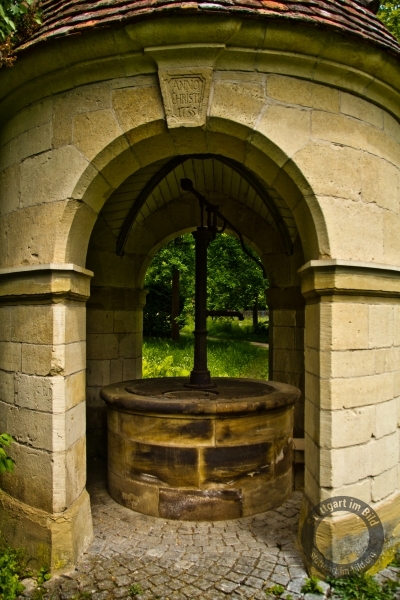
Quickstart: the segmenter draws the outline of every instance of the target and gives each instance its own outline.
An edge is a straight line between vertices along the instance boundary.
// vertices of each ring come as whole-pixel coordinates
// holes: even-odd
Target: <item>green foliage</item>
[[[241,377],[259,379],[268,379],[268,350],[263,348],[255,347],[248,342],[244,342],[227,344],[226,340],[208,340],[208,367],[213,377]],[[172,368],[177,370],[172,371],[175,376],[187,376],[193,367],[193,349],[194,341],[192,335],[181,335],[181,339],[177,342],[164,338],[145,338],[143,345],[143,354],[145,367],[144,377],[154,377],[157,370],[157,365],[163,365],[159,372],[167,372]]]
[[[158,361],[146,359],[145,357],[143,360],[143,377],[146,378],[169,377],[184,377],[190,374],[189,370],[176,365],[174,365],[174,358],[171,354]]]
[[[162,248],[155,256],[146,274],[145,287],[149,290],[144,311],[144,329],[145,335],[161,336],[170,334],[171,327],[170,320],[172,299],[171,288],[174,270],[180,271],[181,323],[194,314],[195,275],[195,245],[193,236],[188,234],[177,238]],[[208,252],[208,309],[213,310],[229,309],[236,310],[251,309],[256,299],[260,308],[265,307],[265,288],[269,286],[258,266],[244,254],[238,240],[226,234],[221,234],[210,244]]]
[[[143,593],[143,591],[140,585],[138,584],[132,584],[129,589],[129,593],[133,596],[135,596]]]
[[[41,22],[39,6],[41,0],[0,0],[0,66],[12,66],[15,60],[15,52],[14,54],[15,45],[21,42],[30,36],[39,26]]]
[[[51,579],[51,575],[48,568],[46,567],[41,567],[37,575],[36,579],[38,584],[40,585]]]
[[[331,578],[326,579],[334,590],[334,594],[344,600],[393,600],[395,597],[395,590],[400,584],[392,581],[388,581],[381,585],[372,577],[365,574],[351,574],[350,576],[337,579]]]
[[[378,16],[382,22],[386,25],[393,35],[400,41],[400,0],[382,0],[378,14]]]
[[[324,593],[321,587],[320,587],[318,578],[314,576],[310,576],[312,577],[306,579],[301,589],[301,592],[305,594],[305,593],[322,594]]]
[[[209,245],[208,264],[209,277],[208,282],[208,309],[213,310],[229,309],[234,310],[252,309],[256,298],[260,307],[265,307],[265,290],[268,286],[268,282],[263,276],[262,270],[251,260],[244,253],[238,240],[227,234],[217,235],[215,240]],[[248,247],[247,249],[256,257],[257,255]]]
[[[209,334],[209,338],[213,338],[248,341],[255,341],[263,343],[268,342],[268,333],[269,325],[268,320],[259,321],[259,326],[255,333],[251,319],[247,319],[240,321],[230,318],[219,317],[218,319],[207,318],[207,330]],[[191,334],[194,329],[194,323],[193,318],[189,317],[180,332],[186,334]]]
[[[5,448],[8,448],[14,440],[9,434],[4,433],[0,435],[0,473],[2,474],[6,472],[13,472],[15,462],[12,458],[7,455]]]
[[[0,553],[0,600],[13,600],[24,590],[24,586],[19,581],[19,579],[23,570],[22,563],[22,553],[18,551],[8,548],[4,548]]]
[[[279,597],[285,592],[285,588],[281,585],[277,584],[265,590],[266,594],[271,594],[275,596]]]

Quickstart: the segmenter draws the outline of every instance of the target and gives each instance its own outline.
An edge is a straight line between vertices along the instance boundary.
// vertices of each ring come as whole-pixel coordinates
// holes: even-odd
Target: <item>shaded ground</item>
[[[301,492],[295,492],[290,500],[278,509],[259,515],[231,521],[194,523],[178,521],[167,521],[133,512],[117,504],[111,499],[106,490],[104,462],[97,460],[90,464],[88,489],[91,496],[94,530],[94,540],[74,571],[61,577],[50,579],[42,591],[28,587],[23,595],[40,600],[109,600],[113,599],[152,600],[220,600],[233,599],[276,600],[276,596],[266,595],[265,590],[275,584],[283,585],[286,590],[281,597],[292,596],[293,600],[300,598],[300,591],[307,575],[295,543],[301,498]],[[396,569],[387,569],[379,577],[397,577]],[[307,594],[306,600],[322,599],[324,597]],[[138,584],[142,591],[137,594],[138,589],[131,588]],[[324,584],[327,594],[330,588]]]

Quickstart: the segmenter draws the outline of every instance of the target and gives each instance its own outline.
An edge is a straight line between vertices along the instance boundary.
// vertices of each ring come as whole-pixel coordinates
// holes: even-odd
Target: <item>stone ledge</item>
[[[0,269],[0,302],[25,301],[44,299],[64,298],[81,301],[86,301],[90,294],[90,280],[94,273],[75,264],[50,263],[48,264],[13,267]]]
[[[302,292],[306,299],[323,296],[342,295],[380,297],[396,298],[400,297],[400,266],[344,260],[331,259],[333,260],[311,260],[298,270],[302,280]]]

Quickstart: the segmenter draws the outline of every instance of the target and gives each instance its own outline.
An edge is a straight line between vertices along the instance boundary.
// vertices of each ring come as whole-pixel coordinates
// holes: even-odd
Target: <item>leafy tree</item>
[[[400,0],[383,0],[381,3],[379,13],[378,11],[378,16],[382,22],[386,25],[393,35],[400,41]]]
[[[3,66],[12,66],[16,58],[15,53],[15,46],[29,37],[39,26],[41,22],[39,5],[41,0],[0,0],[0,68]]]
[[[171,296],[171,284],[174,270],[180,271],[181,320],[194,313],[195,277],[195,244],[193,235],[189,234],[177,238],[162,248],[154,258],[146,274],[145,287],[149,290],[144,315],[144,332],[148,335],[170,335]],[[241,310],[253,307],[256,298],[260,308],[265,306],[265,289],[269,284],[263,277],[261,269],[244,254],[238,240],[226,234],[221,234],[210,244],[208,252],[208,309],[213,310],[229,309]]]
[[[238,240],[226,234],[216,236],[215,240],[210,244],[208,255],[208,268],[209,272],[208,283],[208,309],[213,310],[229,309],[234,310],[242,310],[252,308],[256,300],[260,308],[265,307],[265,290],[268,286],[268,282],[263,276],[262,270],[244,253]],[[248,248],[252,254],[257,255]]]

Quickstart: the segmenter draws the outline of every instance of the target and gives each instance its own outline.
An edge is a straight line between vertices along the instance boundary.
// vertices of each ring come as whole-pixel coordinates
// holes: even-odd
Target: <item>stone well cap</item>
[[[104,387],[101,391],[101,396],[109,406],[123,412],[164,414],[219,415],[260,413],[282,409],[290,406],[300,399],[301,393],[299,389],[293,386],[278,382],[247,379],[223,378],[212,378],[218,387],[204,391],[185,388],[184,384],[188,382],[188,378],[164,378],[137,380],[117,383]]]
[[[20,47],[23,49],[53,39],[84,32],[98,27],[123,26],[129,23],[149,18],[160,17],[176,14],[192,15],[207,14],[269,19],[301,22],[307,24],[324,28],[332,28],[343,33],[354,35],[366,41],[380,46],[399,55],[400,47],[396,40],[374,14],[378,7],[377,0],[309,0],[305,1],[293,0],[215,0],[211,2],[203,1],[145,0],[98,0],[94,1],[76,0],[63,1],[57,0],[43,0],[41,5],[43,24],[27,42]]]

